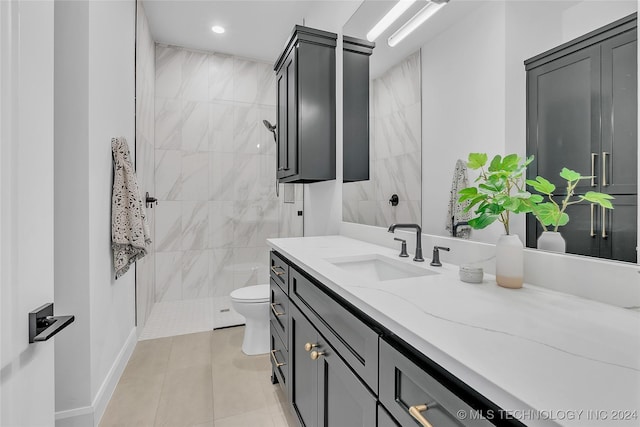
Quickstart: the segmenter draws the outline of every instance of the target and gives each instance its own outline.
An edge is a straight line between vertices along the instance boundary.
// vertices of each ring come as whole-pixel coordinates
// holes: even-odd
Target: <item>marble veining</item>
[[[416,52],[372,82],[371,93],[370,180],[343,184],[343,221],[379,226],[386,226],[395,222],[421,223],[421,217],[421,129],[420,64],[420,53]],[[393,194],[398,194],[401,203],[394,208],[387,202]]]
[[[286,204],[275,196],[276,147],[272,135],[263,127],[262,120],[276,121],[275,75],[272,64],[221,54],[157,45],[155,49],[155,119],[151,121],[155,137],[154,179],[159,202],[155,227],[158,257],[154,273],[157,277],[156,301],[169,301],[216,297],[217,304],[216,315],[235,320],[239,317],[219,312],[230,307],[229,293],[236,287],[269,282],[267,237],[302,236],[303,218],[296,213],[303,210],[301,185],[294,204]]]
[[[335,257],[374,253],[398,259],[396,250],[340,236],[269,240],[269,244],[308,272],[464,382],[505,410],[538,412],[585,411],[583,418],[527,419],[525,423],[530,426],[606,426],[637,425],[637,420],[587,419],[586,411],[606,411],[610,416],[614,410],[640,411],[640,341],[636,333],[640,327],[640,313],[526,284],[521,290],[511,290],[498,287],[492,275],[486,275],[482,284],[466,284],[457,279],[457,266],[447,264],[436,270],[441,274],[383,282],[367,282],[332,265],[326,259]],[[399,260],[415,266],[411,260]],[[431,269],[426,263],[419,268]]]

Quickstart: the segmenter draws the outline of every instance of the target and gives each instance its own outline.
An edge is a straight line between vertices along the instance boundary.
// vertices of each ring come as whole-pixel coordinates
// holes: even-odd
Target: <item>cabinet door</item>
[[[311,324],[293,304],[290,304],[290,337],[289,352],[291,365],[290,370],[291,397],[292,405],[302,425],[306,427],[318,427],[318,363],[310,358],[310,353],[304,348],[307,343],[314,345],[314,351],[323,343],[318,342],[319,336]]]
[[[279,69],[276,78],[277,102],[277,177],[280,178],[283,173],[287,160],[287,137],[288,133],[287,116],[287,88],[286,69],[283,67]]]
[[[287,97],[286,101],[287,107],[287,131],[286,160],[282,176],[286,177],[297,174],[298,170],[298,113],[297,66],[296,62],[297,58],[297,48],[293,48],[284,66],[287,80]]]
[[[377,427],[399,427],[399,426],[396,422],[388,413],[381,404],[378,407],[378,416]]]
[[[637,194],[637,104],[637,53],[636,28],[602,42],[602,110],[601,191],[611,194]]]
[[[600,257],[615,260],[637,263],[637,195],[631,196],[615,196],[614,205],[614,209],[601,211],[601,222],[598,237],[600,240]]]
[[[598,162],[600,150],[600,120],[601,112],[600,89],[600,47],[596,45],[570,54],[528,71],[527,80],[528,99],[527,104],[528,125],[527,154],[536,156],[535,161],[528,170],[528,177],[535,178],[536,174],[546,177],[557,186],[556,195],[565,193],[566,182],[559,177],[559,173],[564,166],[586,175],[599,175]],[[590,180],[584,180],[576,189],[577,194],[591,190]],[[599,185],[599,180],[595,179],[594,184]]]
[[[332,348],[326,344],[321,350],[324,354],[317,359],[318,366],[319,396],[319,425],[325,427],[370,427],[376,425],[376,399]]]

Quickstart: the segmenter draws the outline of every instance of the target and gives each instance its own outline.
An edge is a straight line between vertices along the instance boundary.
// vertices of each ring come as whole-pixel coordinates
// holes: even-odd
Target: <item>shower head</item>
[[[263,123],[266,128],[271,132],[274,132],[276,129],[276,125],[272,125],[268,120],[263,120]]]
[[[273,133],[274,141],[275,141],[277,145],[277,142],[276,125],[272,125],[268,120],[263,120],[263,123],[266,128],[272,133]]]

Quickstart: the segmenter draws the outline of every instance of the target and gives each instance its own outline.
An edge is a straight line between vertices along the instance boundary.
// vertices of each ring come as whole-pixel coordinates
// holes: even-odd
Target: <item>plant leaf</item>
[[[494,172],[502,170],[501,169],[502,159],[500,155],[496,155],[492,160],[490,164],[488,169],[490,172]]]
[[[610,200],[614,200],[614,197],[608,194],[598,192],[588,191],[584,196],[580,196],[581,200],[585,200],[594,203],[596,203],[603,207],[610,209],[614,208]]]
[[[471,169],[476,170],[474,169],[479,169],[485,165],[487,161],[488,157],[486,153],[470,153],[468,157],[468,161],[467,166]]]
[[[566,225],[569,221],[569,217],[567,213],[563,212],[561,215],[557,224],[554,223],[553,225],[556,226],[562,226]]]
[[[561,177],[568,181],[576,181],[581,179],[583,177],[577,172],[569,169],[565,167],[564,166],[562,170],[560,173],[560,177]]]
[[[474,219],[469,220],[469,224],[472,228],[477,229],[483,229],[490,225],[498,219],[499,215],[489,214],[482,214]]]
[[[552,194],[556,189],[555,185],[550,182],[546,179],[538,175],[535,180],[526,180],[526,183],[535,189],[537,192],[548,195]]]
[[[503,158],[501,165],[501,169],[507,171],[515,171],[518,166],[519,160],[520,162],[520,157],[516,154],[509,154]]]

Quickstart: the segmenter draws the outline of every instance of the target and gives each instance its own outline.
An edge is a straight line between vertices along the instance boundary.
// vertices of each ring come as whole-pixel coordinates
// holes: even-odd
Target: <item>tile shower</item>
[[[421,77],[420,52],[418,51],[373,80],[370,86],[371,95],[370,166],[370,180],[343,184],[343,221],[386,227],[393,223],[421,223]],[[396,208],[390,205],[389,200],[393,194],[398,194],[400,202]]]
[[[202,330],[242,323],[243,319],[232,310],[229,295],[235,288],[269,282],[267,237],[302,236],[302,187],[292,186],[286,189],[294,203],[283,203],[284,188],[281,184],[281,197],[277,199],[275,190],[276,148],[272,135],[262,125],[263,118],[275,123],[276,110],[275,77],[271,64],[225,55],[161,45],[155,45],[155,195],[159,201],[155,213],[155,307],[141,339],[182,333],[180,323],[201,323],[194,328]],[[154,323],[154,317],[172,319],[175,327]]]

